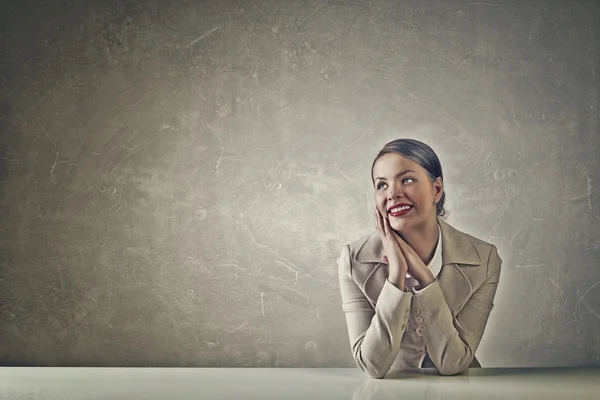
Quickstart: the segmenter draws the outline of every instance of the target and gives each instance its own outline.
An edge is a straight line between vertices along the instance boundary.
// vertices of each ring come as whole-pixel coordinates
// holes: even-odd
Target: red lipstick
[[[412,205],[405,203],[400,203],[390,206],[387,211],[389,215],[393,217],[400,217],[405,215],[411,211],[413,207]],[[391,210],[394,209],[398,208],[402,208],[405,207],[409,207],[399,211],[397,211],[392,213]]]

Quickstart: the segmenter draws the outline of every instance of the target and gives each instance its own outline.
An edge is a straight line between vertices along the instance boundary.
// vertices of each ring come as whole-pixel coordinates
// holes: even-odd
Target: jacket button
[[[421,313],[421,311],[419,309],[415,308],[413,310],[416,315],[420,315]]]
[[[417,323],[422,324],[423,322],[423,318],[420,316],[419,315],[416,319]]]

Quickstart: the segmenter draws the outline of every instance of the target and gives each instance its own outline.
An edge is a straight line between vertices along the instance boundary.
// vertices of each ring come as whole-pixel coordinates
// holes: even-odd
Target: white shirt
[[[442,267],[442,242],[441,229],[438,223],[438,239],[434,253],[434,254],[430,262],[426,265],[430,270],[436,279]],[[406,275],[405,286],[413,292],[413,294],[417,294],[422,292],[426,290],[429,286],[423,289],[416,289],[413,287],[419,283],[407,273]]]

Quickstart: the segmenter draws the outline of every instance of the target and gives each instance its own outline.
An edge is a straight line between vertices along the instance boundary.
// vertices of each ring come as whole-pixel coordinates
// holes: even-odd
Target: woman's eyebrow
[[[396,177],[400,176],[409,172],[414,172],[413,170],[407,169],[397,174]],[[375,180],[387,180],[383,177],[376,177]]]

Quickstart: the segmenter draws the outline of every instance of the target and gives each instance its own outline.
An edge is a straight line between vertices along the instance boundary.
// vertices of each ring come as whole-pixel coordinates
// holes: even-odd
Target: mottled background
[[[600,366],[600,208],[599,65],[600,1],[382,1],[313,1],[3,0],[0,11],[0,365],[89,366],[186,366],[293,367],[353,366],[334,264],[343,245],[373,231],[373,196],[369,173],[372,158],[388,140],[413,136],[431,145],[441,158],[445,174],[449,224],[497,245],[504,264],[497,300],[477,356],[484,366]]]

